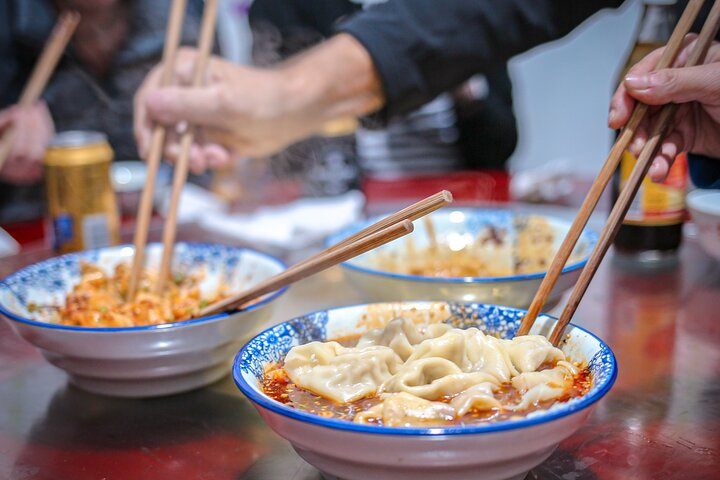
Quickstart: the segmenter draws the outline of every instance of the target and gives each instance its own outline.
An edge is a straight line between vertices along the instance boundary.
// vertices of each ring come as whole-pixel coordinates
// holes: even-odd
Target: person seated
[[[133,95],[150,69],[161,59],[170,0],[0,0],[0,104],[0,136],[12,126],[15,133],[13,147],[0,172],[0,224],[40,218],[43,214],[42,161],[47,145],[56,132],[71,130],[96,130],[106,134],[118,160],[137,159],[138,155],[132,132]],[[81,19],[74,35],[42,95],[42,100],[32,107],[25,108],[15,105],[60,13],[68,10],[80,12]],[[198,35],[202,8],[201,0],[191,0],[188,5],[182,37],[182,44],[195,44]]]

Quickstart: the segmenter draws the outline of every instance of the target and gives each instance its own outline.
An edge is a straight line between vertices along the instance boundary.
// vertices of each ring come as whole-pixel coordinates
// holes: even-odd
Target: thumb
[[[174,125],[180,122],[185,121],[194,125],[215,127],[222,126],[222,121],[227,111],[220,99],[221,95],[218,89],[213,87],[207,87],[189,88],[172,86],[155,90],[148,93],[146,99],[146,103],[148,114],[152,120],[167,125]]]
[[[10,126],[14,120],[15,113],[17,109],[15,106],[0,111],[0,134],[6,130]]]
[[[720,99],[720,63],[710,63],[710,64],[691,67],[661,70],[644,75],[629,75],[624,79],[624,84],[629,94],[640,101],[652,105],[657,105],[669,103],[684,103],[696,101],[702,103],[711,103],[716,104]]]

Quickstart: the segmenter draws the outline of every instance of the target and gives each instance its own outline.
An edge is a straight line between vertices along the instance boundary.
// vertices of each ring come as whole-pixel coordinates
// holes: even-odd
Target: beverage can
[[[119,239],[119,220],[115,196],[110,179],[110,165],[114,155],[105,135],[99,132],[89,131],[68,131],[59,133],[50,143],[44,159],[46,193],[48,202],[48,230],[56,250],[62,253],[102,247],[117,243]]]

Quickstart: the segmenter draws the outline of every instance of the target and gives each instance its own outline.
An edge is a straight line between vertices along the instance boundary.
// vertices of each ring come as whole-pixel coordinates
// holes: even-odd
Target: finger
[[[628,151],[637,158],[639,156],[647,141],[648,137],[648,128],[647,130],[648,122],[646,121],[639,125],[632,140],[628,146]]]
[[[149,117],[153,120],[166,125],[174,125],[181,121],[186,121],[195,125],[221,127],[226,120],[225,107],[220,97],[219,90],[213,87],[188,88],[174,87],[168,87],[148,92],[145,104]]]
[[[175,163],[179,157],[180,151],[180,147],[179,143],[175,142],[167,142],[164,151],[164,159],[170,163]]]
[[[689,56],[695,45],[698,35],[695,33],[689,33],[683,38],[682,45],[678,54],[674,60],[671,66],[674,68],[683,67],[687,62]],[[707,60],[703,63],[708,63]]]
[[[677,156],[683,149],[683,137],[677,132],[672,132],[664,139],[658,152],[653,160],[653,162],[648,172],[649,177],[655,182],[661,182],[665,180],[672,165]]]
[[[145,104],[145,99],[148,90],[152,89],[159,83],[160,71],[159,67],[154,67],[138,89],[133,99],[133,132],[137,146],[140,158],[147,159],[147,155],[149,154],[149,150],[152,132],[152,125],[147,115]]]
[[[193,48],[183,47],[178,52],[175,64],[175,70],[172,83],[176,85],[186,86],[191,85],[194,74],[194,67],[197,56],[197,50]]]
[[[217,144],[209,144],[203,146],[203,151],[208,167],[214,169],[226,167],[230,162],[230,152],[225,148]]]
[[[201,148],[197,144],[193,144],[191,147],[189,162],[189,168],[192,173],[199,175],[205,172],[206,168],[206,162]]]
[[[629,118],[635,105],[635,98],[628,90],[624,80],[618,87],[611,100],[608,118],[608,126],[614,129],[618,129],[625,125]],[[634,78],[645,76],[654,70],[666,49],[663,47],[652,51],[628,70],[625,78],[629,77]],[[683,41],[686,46],[690,44],[696,36],[692,35],[688,35]]]
[[[669,103],[685,103],[695,101],[708,104],[720,104],[720,64],[715,63],[706,65],[674,69],[666,69],[636,77],[627,77],[624,82],[629,94],[638,100],[653,105]]]
[[[622,83],[611,98],[610,109],[608,115],[608,126],[611,128],[616,130],[622,128],[628,121],[635,104],[635,100],[631,96],[627,94],[626,89]]]

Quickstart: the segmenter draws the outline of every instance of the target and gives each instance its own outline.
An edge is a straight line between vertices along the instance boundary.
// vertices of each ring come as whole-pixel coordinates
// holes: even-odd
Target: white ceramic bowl
[[[692,216],[693,220],[698,227],[699,235],[699,240],[703,248],[712,256],[720,260],[720,190],[694,190],[687,196],[687,204]]]
[[[342,264],[347,278],[353,285],[365,293],[370,301],[445,300],[463,302],[480,302],[524,308],[529,306],[542,281],[545,272],[499,277],[466,277],[444,278],[403,274],[380,270],[373,263],[374,250]],[[458,241],[472,241],[485,226],[490,225],[510,232],[510,239],[514,233],[513,223],[515,218],[529,215],[503,210],[460,208],[448,208],[433,212],[430,216],[439,244],[446,244]],[[563,292],[574,285],[598,237],[587,229],[581,235],[570,261],[564,268],[548,300],[549,305],[556,302]],[[417,248],[427,248],[428,240],[424,222],[415,221],[415,231],[408,236],[380,247],[377,251],[390,252],[403,252],[407,247],[406,239],[411,238]],[[554,251],[558,248],[570,226],[570,222],[555,217],[539,215],[547,219],[554,232]],[[348,228],[331,237],[327,243],[334,243],[379,219],[375,218]]]
[[[549,410],[533,412],[525,418],[475,426],[460,426],[445,428],[411,428],[374,426],[326,418],[293,409],[270,398],[263,393],[260,384],[266,365],[281,360],[292,346],[317,340],[321,341],[364,332],[368,325],[381,326],[399,315],[449,321],[462,328],[474,326],[502,337],[511,337],[525,312],[514,308],[480,304],[456,304],[441,302],[408,302],[406,303],[361,305],[318,312],[284,322],[261,333],[245,345],[236,358],[233,369],[233,376],[238,387],[249,398],[272,429],[290,442],[300,456],[323,472],[326,478],[341,478],[347,480],[417,480],[522,479],[530,469],[543,462],[562,440],[573,434],[586,420],[596,402],[611,388],[617,374],[615,359],[609,347],[591,333],[572,325],[568,327],[569,341],[561,348],[573,360],[588,361],[594,384],[585,396],[553,405]],[[531,333],[549,334],[555,318],[540,316]]]
[[[270,316],[272,303],[283,291],[276,292],[242,311],[159,325],[121,328],[95,328],[58,325],[45,313],[27,310],[30,303],[49,306],[63,304],[67,293],[79,281],[79,261],[84,260],[100,265],[110,273],[118,262],[129,262],[133,252],[133,246],[117,246],[60,256],[25,267],[0,282],[0,312],[20,336],[38,348],[49,362],[66,371],[72,383],[87,391],[115,396],[136,397],[157,396],[185,391],[211,383],[228,373],[232,357],[246,340],[262,328]],[[173,271],[193,272],[202,269],[206,276],[199,287],[209,295],[222,279],[234,291],[239,291],[283,270],[286,266],[276,258],[250,249],[213,244],[180,243],[176,245]],[[158,268],[162,245],[152,244],[147,246],[147,266]]]

